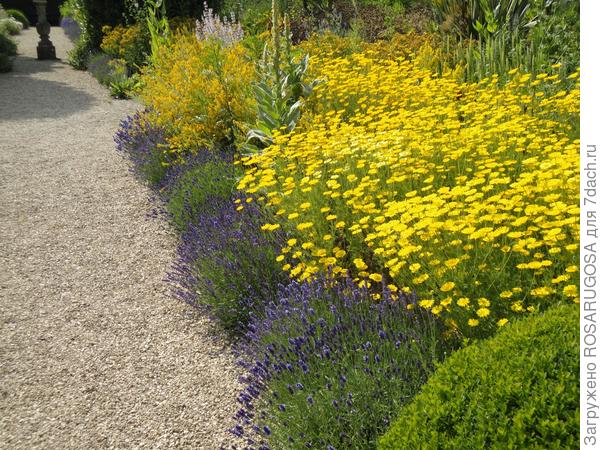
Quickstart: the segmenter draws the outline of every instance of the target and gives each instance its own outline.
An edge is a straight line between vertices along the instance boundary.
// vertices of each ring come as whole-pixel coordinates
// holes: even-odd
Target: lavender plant
[[[389,292],[384,292],[382,301],[374,302],[367,291],[357,287],[349,280],[335,284],[322,280],[298,284],[294,282],[282,291],[278,301],[269,303],[262,319],[255,317],[247,332],[248,343],[240,347],[241,363],[248,373],[243,379],[245,386],[238,399],[242,406],[236,417],[238,424],[230,432],[245,439],[248,449],[367,449],[376,447],[376,440],[396,415],[400,407],[413,397],[427,378],[434,362],[442,357],[441,329],[433,318],[417,308],[410,310],[405,305],[413,299],[406,298],[400,301],[391,302]]]
[[[132,116],[128,116],[125,120],[121,121],[120,126],[114,138],[117,150],[132,162],[132,171],[138,178],[154,187],[160,187],[164,181],[169,161],[167,153],[163,151],[166,143],[164,130],[150,122],[146,117],[144,112],[138,112]]]
[[[217,16],[205,1],[201,20],[196,20],[196,37],[198,41],[213,39],[219,41],[225,45],[231,45],[242,40],[244,36],[243,30],[241,24],[237,21],[232,11],[230,18],[225,17],[221,19],[218,15]]]
[[[73,18],[69,17],[63,17],[60,22],[60,26],[69,39],[73,42],[77,41],[81,34],[81,29],[78,24]]]
[[[164,207],[169,219],[178,231],[185,232],[190,224],[196,223],[201,216],[210,213],[214,213],[215,206],[222,207],[229,202],[235,189],[236,179],[236,173],[231,156],[221,152],[200,151],[195,155],[187,159],[185,163],[170,168],[165,180],[166,189],[163,197],[165,201]]]
[[[240,212],[231,200],[225,202],[221,196],[206,197],[203,212],[182,236],[177,252],[178,256],[167,279],[171,283],[173,294],[178,298],[194,306],[204,308],[227,330],[233,334],[238,334],[244,331],[251,314],[259,313],[265,305],[276,297],[280,284],[287,282],[287,276],[280,268],[276,260],[277,250],[284,245],[284,237],[275,233],[267,234],[260,229],[261,221],[261,213],[257,206],[248,205]]]

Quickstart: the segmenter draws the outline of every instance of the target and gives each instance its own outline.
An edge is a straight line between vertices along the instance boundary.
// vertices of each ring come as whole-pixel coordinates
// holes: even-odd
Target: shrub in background
[[[24,26],[21,22],[15,19],[6,12],[0,4],[0,34],[9,35],[16,35],[20,33]]]
[[[384,431],[403,405],[415,395],[430,373],[433,363],[443,355],[441,329],[429,313],[406,309],[405,300],[391,301],[388,292],[376,303],[367,290],[358,288],[350,281],[333,284],[319,279],[312,282],[292,283],[279,294],[278,300],[268,304],[265,313],[252,322],[247,337],[249,342],[241,347],[241,364],[248,371],[243,380],[246,386],[239,398],[242,407],[236,416],[240,423],[230,431],[238,436],[245,437],[249,448],[374,449],[377,437]]]
[[[561,64],[565,73],[571,73],[579,67],[579,2],[571,0],[530,0],[490,2],[486,0],[478,0],[470,2],[461,2],[453,0],[434,0],[433,5],[446,41],[445,49],[439,57],[452,68],[464,67],[464,78],[469,81],[477,81],[496,74],[505,77],[508,72],[517,67],[534,74],[550,71],[553,65]]]
[[[22,24],[23,28],[24,29],[28,29],[30,25],[29,21],[23,12],[20,11],[15,9],[8,9],[6,10],[5,10],[7,15],[13,18]]]
[[[261,229],[261,211],[251,203],[241,210],[229,199],[224,201],[218,192],[216,196],[206,197],[203,205],[198,204],[196,208],[203,211],[194,222],[190,223],[178,246],[178,257],[168,278],[173,287],[173,291],[176,297],[194,306],[204,308],[231,334],[240,334],[245,330],[251,314],[261,310],[266,304],[274,299],[281,284],[286,282],[288,278],[280,269],[276,259],[277,250],[286,243],[281,234],[266,234]]]
[[[0,53],[4,54],[8,56],[15,56],[17,53],[17,45],[14,39],[10,37],[7,33],[0,33]]]
[[[580,62],[579,46],[580,38],[580,17],[579,0],[558,0],[542,2],[537,0],[535,10],[539,23],[528,32],[527,42],[537,47],[542,54],[546,55],[544,68],[556,63],[561,63],[564,67],[565,72],[570,73],[578,69]]]
[[[13,64],[12,56],[16,55],[17,51],[17,44],[11,36],[10,29],[11,25],[7,25],[10,20],[12,25],[13,19],[8,17],[0,5],[0,72],[8,72],[12,70]]]
[[[74,48],[69,53],[69,61],[71,65],[77,69],[83,70],[87,68],[88,59],[92,54],[100,49],[100,45],[102,41],[102,27],[106,25],[113,26],[122,23],[124,15],[126,11],[125,4],[122,0],[69,0],[66,6],[61,9],[61,14],[64,18],[67,15],[76,20],[81,30],[81,34]]]
[[[121,99],[125,98],[129,98],[138,90],[140,82],[138,74],[129,75],[129,70],[124,60],[120,59],[114,59],[104,53],[95,53],[88,58],[88,70],[100,83],[108,88],[112,97]]]
[[[114,27],[106,26],[102,29],[104,35],[100,46],[101,50],[113,58],[122,60],[125,62],[129,74],[139,72],[142,66],[146,63],[150,50],[150,36],[145,22],[128,26],[118,25]]]
[[[87,68],[90,73],[97,79],[99,83],[105,86],[108,86],[110,82],[112,73],[112,69],[110,66],[111,57],[103,53],[97,53],[92,55],[88,59]]]
[[[388,433],[381,439],[379,448],[383,450],[424,449],[528,448],[551,449],[577,448],[579,441],[579,320],[578,307],[573,304],[553,308],[542,314],[521,320],[507,328],[491,339],[473,344],[455,353],[438,367],[419,395],[402,411]]]

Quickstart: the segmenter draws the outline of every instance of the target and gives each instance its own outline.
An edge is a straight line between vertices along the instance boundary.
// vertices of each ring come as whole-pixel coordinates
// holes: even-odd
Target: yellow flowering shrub
[[[241,123],[250,123],[254,121],[255,109],[252,86],[255,75],[254,66],[245,49],[240,43],[227,46],[213,40],[199,42],[192,33],[179,33],[174,36],[171,44],[160,49],[157,56],[157,63],[143,71],[142,79],[144,86],[141,97],[153,112],[153,119],[158,125],[166,128],[169,133],[168,141],[172,152],[176,153],[205,146],[209,147],[233,140],[235,133],[242,127]]]
[[[136,24],[131,26],[118,25],[114,27],[109,26],[105,26],[102,28],[103,36],[101,48],[104,52],[112,56],[124,58],[127,46],[132,45],[140,31],[140,25]]]
[[[147,30],[139,24],[128,26],[118,25],[114,27],[106,26],[102,27],[103,37],[101,47],[102,51],[115,59],[124,60],[130,71],[138,71],[146,63],[147,55],[149,51],[149,38],[147,34]]]
[[[560,91],[553,74],[530,75],[512,71],[510,80],[501,86],[496,76],[477,83],[460,83],[453,74],[438,76],[422,66],[416,58],[381,58],[382,50],[370,48],[340,58],[313,54],[310,64],[325,81],[308,101],[303,119],[292,134],[275,136],[274,144],[259,154],[242,159],[246,171],[238,186],[270,208],[280,223],[266,226],[280,225],[296,236],[281,251],[280,262],[293,278],[307,279],[319,272],[350,276],[375,291],[385,289],[417,293],[420,306],[429,309],[466,336],[482,336],[518,316],[560,301],[578,301],[579,179],[578,113],[579,109],[578,72],[570,76],[574,89]]]

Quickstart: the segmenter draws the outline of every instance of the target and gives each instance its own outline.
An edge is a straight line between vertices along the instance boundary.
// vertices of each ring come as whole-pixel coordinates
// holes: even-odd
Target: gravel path
[[[73,70],[64,63],[35,61],[36,31],[27,29],[19,38],[19,55],[12,73],[0,75],[0,449],[182,448],[216,449],[229,438],[225,430],[231,423],[238,377],[228,350],[205,318],[168,297],[162,279],[172,260],[175,241],[161,221],[146,219],[149,192],[128,173],[125,162],[115,152],[112,137],[120,120],[140,106],[134,102],[112,100],[89,74]],[[51,37],[62,60],[69,43],[60,29],[53,28]]]

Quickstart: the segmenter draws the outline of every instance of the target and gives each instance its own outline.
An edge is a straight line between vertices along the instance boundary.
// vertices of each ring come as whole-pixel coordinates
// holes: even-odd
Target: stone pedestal
[[[40,40],[38,43],[37,50],[38,60],[56,59],[56,53],[55,48],[49,38],[50,30],[50,25],[47,20],[46,15],[46,6],[47,0],[33,0],[38,14],[38,23],[36,24],[36,28],[40,36]]]

